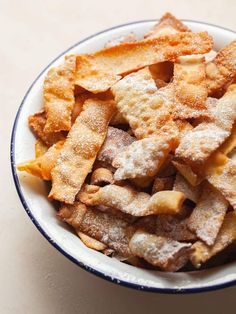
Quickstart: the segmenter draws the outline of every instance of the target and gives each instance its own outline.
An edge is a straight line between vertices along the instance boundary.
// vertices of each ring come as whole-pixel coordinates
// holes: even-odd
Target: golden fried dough
[[[91,99],[86,101],[83,107],[83,110],[76,120],[68,135],[52,173],[52,188],[49,197],[66,203],[73,204],[76,195],[80,189],[86,177],[91,170],[97,154],[103,143],[106,136],[108,124],[114,111],[114,101],[103,101],[95,99]]]
[[[146,66],[160,62],[169,61],[175,61],[177,57],[182,55],[206,53],[212,49],[212,39],[206,32],[198,33],[187,32],[172,35],[168,35],[136,42],[128,43],[122,43],[116,46],[105,48],[92,54],[82,55],[77,55],[77,66],[75,83],[80,86],[89,91],[96,93],[108,90],[113,85],[121,78],[121,75],[136,71]]]
[[[76,57],[72,55],[73,56],[68,56],[63,64],[49,70],[46,76],[44,83],[44,106],[46,113],[47,119],[46,124],[44,130],[46,132],[50,132],[69,131],[71,127],[71,115],[73,107],[75,102],[74,95],[75,78],[76,64]]]

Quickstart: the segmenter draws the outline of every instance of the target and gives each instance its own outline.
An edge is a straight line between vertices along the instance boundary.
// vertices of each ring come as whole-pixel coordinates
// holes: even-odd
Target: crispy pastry
[[[57,67],[50,69],[48,72],[44,82],[44,105],[46,113],[47,119],[46,124],[44,130],[46,132],[50,132],[69,131],[71,127],[71,115],[73,107],[75,102],[74,95],[75,76],[76,66],[76,57],[72,55],[66,58],[65,62],[61,65]]]
[[[236,85],[231,85],[228,89],[226,94],[219,100],[216,106],[212,108],[211,113],[213,117],[213,122],[203,122],[201,123],[189,132],[182,138],[178,147],[176,151],[176,156],[181,159],[188,163],[202,164],[213,153],[230,135],[234,122],[236,118]]]
[[[206,74],[205,68],[204,57],[200,56],[185,56],[183,57],[179,57],[177,61],[174,66],[173,88],[174,90],[174,100],[173,113],[175,118],[185,119],[203,117],[208,117],[209,115],[206,104],[207,95]]]
[[[148,68],[146,68],[126,76],[112,87],[112,91],[115,97],[118,109],[129,123],[132,130],[137,138],[141,139],[155,135],[155,136],[166,135],[174,138],[175,140],[178,135],[178,129],[173,121],[170,113],[170,109],[168,105],[168,90],[165,88],[157,90],[155,83]]]
[[[192,247],[193,250],[190,256],[190,259],[192,263],[196,268],[200,267],[203,263],[207,262],[210,258],[214,256],[225,248],[229,246],[230,244],[236,240],[236,212],[234,211],[230,211],[232,212],[227,213],[224,220],[223,224],[219,232],[215,241],[214,245],[210,246],[207,246],[204,242],[200,241],[195,242]]]
[[[140,230],[139,230],[134,233],[129,243],[129,246],[132,253],[137,256],[143,258],[148,262],[153,265],[161,268],[162,270],[171,272],[176,271],[184,266],[187,262],[189,258],[191,243],[181,243],[174,240],[163,237],[150,234]]]
[[[111,117],[114,112],[114,101],[103,101],[95,99],[91,99],[86,101],[83,107],[83,110],[76,120],[68,135],[52,173],[52,188],[49,197],[67,203],[72,204],[86,177],[91,170],[97,154],[103,143],[106,136],[107,127]]]
[[[85,89],[94,93],[102,92],[107,90],[119,80],[120,80],[121,76],[145,67],[146,66],[160,62],[169,61],[175,61],[179,56],[183,55],[205,53],[211,50],[212,44],[212,39],[206,32],[198,33],[186,32],[172,35],[160,36],[162,37],[147,39],[142,41],[129,43],[122,43],[116,46],[105,48],[92,54],[82,55],[77,55],[77,66],[75,83]]]
[[[29,125],[37,139],[35,146],[35,159],[18,165],[18,169],[53,182],[49,198],[59,201],[58,218],[71,225],[82,242],[78,241],[78,245],[90,248],[137,267],[167,271],[192,270],[189,260],[197,268],[206,262],[205,268],[231,260],[232,247],[236,241],[236,163],[235,159],[236,137],[236,84],[230,85],[236,81],[236,40],[217,52],[212,50],[213,40],[206,32],[195,33],[168,12],[139,42],[132,33],[109,42],[105,48],[93,53],[67,56],[63,64],[49,70],[45,77],[43,94],[44,98],[44,110],[29,117]]]
[[[138,188],[142,188],[140,189],[148,188],[150,186],[154,179],[153,177],[140,177],[142,178],[137,178],[129,180]]]
[[[157,138],[153,137],[136,141],[129,145],[125,150],[120,152],[114,159],[112,163],[113,167],[117,168],[113,178],[118,181],[121,180],[134,178],[151,177],[156,175],[169,153],[172,147],[168,143],[168,139],[164,138]]]
[[[115,215],[110,213],[102,212],[94,208],[87,207],[83,204],[77,202],[72,205],[63,205],[60,209],[58,213],[58,217],[69,224],[73,226],[76,230],[81,232],[98,241],[103,243],[117,252],[123,256],[127,257],[132,255],[129,248],[128,244],[130,239],[135,231],[135,228],[128,223],[127,221],[123,220]]]
[[[64,144],[64,141],[59,141],[59,142],[51,146],[43,155],[39,157],[34,160],[32,160],[22,163],[17,166],[18,171],[25,171],[44,180],[51,180],[51,173],[56,163],[58,157],[61,151]]]
[[[229,44],[219,50],[216,56],[212,61],[207,64],[206,69],[207,78],[208,94],[213,95],[216,93],[221,93],[235,80],[236,76],[236,39]]]
[[[155,194],[151,196],[149,194],[142,192],[138,192],[129,186],[125,186],[109,185],[102,187],[94,186],[90,185],[86,185],[80,192],[77,197],[83,203],[90,206],[104,205],[121,211],[128,214],[139,217],[144,216],[155,214],[178,214],[181,210],[184,199],[184,194],[180,192],[174,191],[162,191]]]

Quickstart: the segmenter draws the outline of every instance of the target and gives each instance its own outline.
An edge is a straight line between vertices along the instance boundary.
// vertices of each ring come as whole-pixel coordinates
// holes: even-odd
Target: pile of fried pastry
[[[52,182],[48,199],[60,201],[57,217],[70,225],[86,246],[135,266],[172,272],[180,270],[184,271],[220,265],[236,254],[236,161],[232,160],[236,142],[236,72],[236,40],[216,52],[213,47],[213,38],[206,32],[194,32],[171,14],[166,13],[153,28],[140,39],[132,33],[110,41],[102,50],[89,54],[67,55],[63,64],[50,69],[45,78],[43,90],[43,110],[29,117],[29,126],[37,138],[35,146],[36,158],[18,165],[18,169]]]

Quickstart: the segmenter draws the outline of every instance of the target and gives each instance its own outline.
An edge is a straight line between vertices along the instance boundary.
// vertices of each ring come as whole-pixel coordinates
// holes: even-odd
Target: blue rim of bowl
[[[203,292],[216,290],[226,288],[231,286],[236,285],[236,279],[225,283],[199,288],[159,288],[142,285],[137,284],[128,282],[111,276],[97,270],[93,268],[89,267],[69,254],[61,247],[50,238],[50,237],[44,230],[39,223],[35,218],[31,210],[28,206],[25,198],[23,193],[21,189],[21,185],[19,181],[15,164],[15,136],[18,122],[21,111],[25,101],[28,95],[33,87],[44,72],[58,59],[72,49],[88,40],[93,38],[108,31],[134,24],[138,24],[148,22],[155,22],[159,19],[151,19],[149,20],[141,20],[127,23],[115,26],[96,33],[78,42],[63,52],[50,62],[40,73],[33,82],[26,93],[21,103],[16,115],[13,126],[11,137],[10,150],[11,168],[14,181],[17,192],[23,206],[26,212],[31,220],[43,236],[48,240],[50,244],[71,261],[83,269],[93,274],[110,282],[133,289],[151,292],[156,292],[166,294],[187,294]],[[204,25],[211,26],[224,30],[228,31],[236,35],[236,32],[224,27],[209,23],[191,20],[187,19],[183,19],[182,22],[191,22]]]

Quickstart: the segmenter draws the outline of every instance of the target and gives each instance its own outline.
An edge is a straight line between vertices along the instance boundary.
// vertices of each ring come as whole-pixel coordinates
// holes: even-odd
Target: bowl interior
[[[86,247],[79,239],[66,225],[59,222],[55,216],[55,209],[52,204],[47,199],[49,187],[39,179],[23,173],[16,172],[15,165],[23,161],[34,158],[34,147],[35,139],[28,127],[27,120],[29,115],[40,110],[42,106],[42,89],[44,77],[49,67],[54,66],[61,63],[65,54],[92,52],[103,47],[105,43],[109,40],[133,31],[139,38],[156,22],[152,21],[141,21],[116,27],[97,34],[77,44],[65,52],[50,64],[39,76],[32,85],[25,97],[18,113],[14,127],[12,141],[12,167],[15,181],[19,195],[26,210],[35,224],[51,243],[65,255],[73,261],[89,270],[110,280],[119,283],[140,289],[165,292],[192,292],[211,289],[231,284],[236,280],[236,262],[208,270],[185,273],[166,273],[141,269],[125,264]],[[211,25],[190,21],[184,22],[194,31],[207,31],[215,38],[215,48],[218,49],[236,38],[236,33]]]

